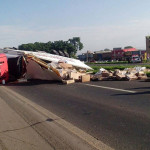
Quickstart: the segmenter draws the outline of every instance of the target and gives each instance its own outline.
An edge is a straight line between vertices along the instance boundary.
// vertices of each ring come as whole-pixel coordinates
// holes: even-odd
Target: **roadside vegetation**
[[[112,62],[91,62],[85,63],[88,65],[101,64],[131,64],[127,62],[129,61],[114,61]],[[143,60],[142,63],[150,63],[150,60]]]
[[[112,62],[94,62],[86,63],[87,65],[98,64],[127,64],[129,62],[127,61],[116,61]]]
[[[61,52],[66,52],[68,53],[70,57],[75,57],[75,53],[76,55],[77,51],[79,51],[83,49],[83,43],[81,43],[80,38],[81,37],[73,37],[73,38],[66,41],[61,40],[52,42],[50,41],[46,43],[39,42],[24,44],[19,45],[18,49],[20,50],[33,51],[44,51],[48,53],[50,53],[54,50],[58,51],[56,52],[63,51]]]
[[[149,78],[150,76],[150,72],[146,72],[146,74]]]

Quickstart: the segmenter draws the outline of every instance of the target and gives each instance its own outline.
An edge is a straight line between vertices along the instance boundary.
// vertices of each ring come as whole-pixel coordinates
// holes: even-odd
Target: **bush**
[[[146,74],[149,78],[150,76],[150,72],[146,72]]]
[[[87,65],[90,64],[127,64],[129,62],[127,61],[116,61],[112,62],[96,62],[98,63],[93,62],[89,63],[91,62],[86,63]]]

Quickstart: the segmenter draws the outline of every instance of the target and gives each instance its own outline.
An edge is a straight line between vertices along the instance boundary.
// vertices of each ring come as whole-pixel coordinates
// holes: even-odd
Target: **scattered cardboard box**
[[[98,80],[101,81],[108,81],[109,79],[109,77],[99,77]]]
[[[63,63],[62,63],[63,62],[59,63],[60,67],[62,67],[64,69],[73,69],[73,66],[71,64]]]
[[[89,82],[90,80],[90,75],[85,75],[81,76],[81,82]]]
[[[138,80],[147,80],[148,78],[146,75],[144,76],[138,76]]]
[[[119,73],[117,74],[116,75],[116,79],[119,80],[126,80],[126,76],[123,74]]]
[[[133,80],[137,80],[138,77],[136,75],[132,74],[127,74],[126,77],[129,81]]]
[[[66,84],[70,84],[75,83],[75,80],[71,79],[69,80],[63,80],[63,83]]]
[[[79,74],[81,73],[75,72],[71,72],[70,71],[69,76],[70,79],[79,80],[81,75]]]
[[[111,74],[107,71],[103,71],[105,72],[102,72],[102,77],[109,77],[110,75]]]

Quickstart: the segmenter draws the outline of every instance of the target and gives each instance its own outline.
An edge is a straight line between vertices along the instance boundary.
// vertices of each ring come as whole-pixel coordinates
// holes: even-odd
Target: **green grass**
[[[150,76],[150,72],[146,72],[146,74],[149,78]]]
[[[115,61],[117,62],[101,62],[97,63],[93,62],[89,63],[91,62],[85,64],[88,64],[86,65],[93,64],[127,64],[129,62],[127,61],[117,61],[119,62]]]
[[[129,64],[129,65],[131,64],[127,62],[129,61],[115,61],[113,62],[96,62],[98,63],[94,62],[89,62],[85,64],[90,65],[91,65],[94,64],[92,65],[97,64],[117,64],[115,65],[120,64]],[[150,59],[149,61],[147,60],[143,60],[142,63],[150,63]]]

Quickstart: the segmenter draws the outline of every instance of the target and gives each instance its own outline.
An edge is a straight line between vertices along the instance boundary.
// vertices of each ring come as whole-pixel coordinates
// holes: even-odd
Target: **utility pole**
[[[87,52],[87,63],[88,61],[88,50]]]

